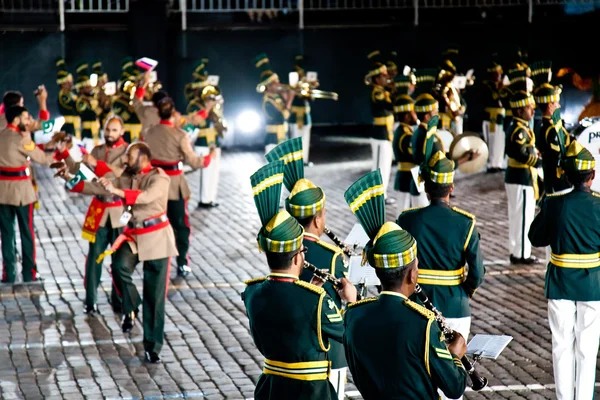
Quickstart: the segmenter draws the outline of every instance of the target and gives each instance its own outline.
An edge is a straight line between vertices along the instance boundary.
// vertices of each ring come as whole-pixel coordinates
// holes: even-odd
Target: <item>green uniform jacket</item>
[[[412,152],[413,156],[413,160],[415,164],[419,165],[424,162],[425,154],[425,143],[427,135],[427,124],[421,123],[414,131],[411,141]],[[444,152],[443,142],[442,142],[440,137],[435,133],[434,138],[433,149],[432,154],[434,154],[438,151]]]
[[[81,126],[82,138],[99,138],[99,132],[100,124],[98,120],[97,105],[92,103],[97,103],[92,96],[80,95],[76,102],[76,110],[81,119]],[[94,123],[92,128],[87,124]]]
[[[451,208],[446,202],[434,199],[428,207],[411,209],[402,212],[397,221],[398,225],[409,232],[417,242],[417,251],[419,262],[419,278],[418,282],[434,304],[446,318],[461,318],[471,316],[469,300],[483,281],[485,273],[482,253],[480,247],[480,235],[476,228],[475,216],[457,208]],[[468,264],[468,272],[464,267]]]
[[[292,106],[291,113],[289,119],[289,124],[298,124],[299,127],[303,127],[305,125],[311,125],[312,123],[310,103],[309,103],[308,99],[298,95],[296,95],[292,102]]]
[[[65,90],[61,89],[58,96],[58,108],[61,115],[67,119],[80,118],[76,108],[77,96],[73,92],[69,90]],[[76,130],[74,124],[65,120],[65,122],[61,130],[71,135],[76,135]]]
[[[513,120],[512,114],[512,110],[510,107],[510,98],[514,92],[508,87],[504,87],[499,90],[501,101],[506,111],[504,121],[504,131],[508,136]]]
[[[505,117],[503,112],[504,110],[501,99],[501,94],[495,82],[487,80],[482,82],[483,90],[482,92],[483,96],[483,108],[484,106],[483,120],[486,121],[503,126]]]
[[[135,111],[129,103],[129,99],[123,95],[121,95],[114,100],[112,108],[114,113],[119,116],[120,116],[124,123],[125,135],[125,140],[131,143],[141,134],[142,126],[140,121]]]
[[[214,130],[214,125],[212,121],[207,118],[200,123],[197,127],[199,130],[198,135],[194,144],[195,146],[202,147],[208,147],[212,146],[221,147],[220,138],[217,134],[216,130]],[[201,101],[194,97],[189,103],[187,107],[186,112],[188,115],[197,113],[205,108]],[[204,131],[211,128],[213,129],[209,131]]]
[[[534,220],[529,229],[529,238],[533,246],[540,247],[551,246],[551,258],[547,268],[545,283],[545,297],[549,299],[562,299],[576,301],[600,301],[600,194],[592,193],[587,187],[576,187],[573,191],[566,194],[548,195],[543,203],[541,211]]]
[[[248,316],[251,334],[257,348],[265,358],[265,364],[255,390],[255,399],[337,399],[337,394],[328,379],[330,339],[341,343],[344,329],[342,317],[334,302],[324,289],[300,280],[292,275],[272,274],[267,278],[260,278],[245,282],[249,285],[242,294]],[[311,365],[299,365],[307,362],[318,363]]]
[[[508,157],[508,165],[505,174],[505,182],[509,184],[517,184],[527,186],[534,186],[534,177],[537,186],[537,173],[536,168],[541,165],[541,160],[537,156],[535,144],[535,137],[533,132],[529,127],[528,122],[519,118],[514,117],[506,139],[506,153]]]
[[[373,120],[371,135],[372,139],[385,140],[392,140],[393,136],[393,126],[394,122],[393,111],[393,105],[390,94],[385,88],[377,85],[373,85],[373,89],[371,93],[371,109]]]
[[[394,190],[418,196],[419,194],[410,170],[417,165],[413,161],[413,156],[411,143],[413,134],[412,127],[406,124],[401,122],[394,134],[394,138],[392,143],[395,159],[398,164],[394,186]]]
[[[349,367],[356,386],[365,400],[437,400],[439,396],[436,388],[440,388],[449,398],[459,398],[466,388],[468,376],[457,356],[450,354],[441,331],[432,312],[428,310],[398,293],[382,291],[378,298],[368,298],[349,305],[344,317],[345,325],[344,344]]]
[[[284,99],[278,94],[274,93],[265,93],[263,99],[262,106],[266,122],[266,130],[265,145],[274,144],[279,144],[287,139],[287,121],[290,116],[290,111],[286,109]]]
[[[305,257],[306,261],[314,265],[318,268],[327,271],[339,279],[348,277],[348,267],[344,260],[342,250],[335,246],[319,240],[317,236],[305,232],[303,244],[308,250]],[[331,341],[331,348],[329,352],[329,358],[332,363],[332,369],[337,369],[347,367],[342,343]],[[326,282],[323,286],[327,293],[334,301],[339,310],[342,306],[342,300],[331,283]],[[313,276],[312,272],[305,269],[300,276],[302,281],[310,282]]]
[[[550,117],[543,117],[536,138],[536,145],[542,154],[542,165],[544,173],[544,185],[546,193],[552,193],[564,190],[572,186],[566,181],[566,175],[559,166],[559,162],[560,150],[555,127]],[[567,131],[561,128],[564,132],[565,138],[565,148],[569,146],[570,142],[570,138]]]

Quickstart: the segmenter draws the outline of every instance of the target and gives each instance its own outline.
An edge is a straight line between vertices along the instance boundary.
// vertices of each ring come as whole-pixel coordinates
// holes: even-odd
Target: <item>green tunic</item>
[[[505,174],[505,182],[509,184],[516,184],[537,187],[537,167],[540,167],[541,161],[537,156],[535,144],[535,136],[533,132],[529,127],[528,122],[514,116],[506,141],[506,153],[508,157],[508,165]]]
[[[392,143],[395,159],[398,165],[394,186],[394,190],[410,194],[418,197],[419,194],[410,170],[417,165],[413,161],[413,156],[411,144],[413,133],[412,127],[406,124],[401,122],[394,134],[394,138]]]
[[[344,330],[342,317],[334,302],[324,289],[301,281],[292,275],[272,274],[267,278],[260,278],[246,282],[248,286],[241,295],[246,307],[252,337],[258,349],[265,358],[265,364],[255,390],[255,399],[337,399],[337,394],[327,378],[330,365],[328,358],[330,339],[341,342]]]
[[[265,145],[281,143],[287,139],[288,131],[287,121],[290,116],[290,111],[286,109],[284,100],[278,93],[265,93],[263,99],[262,106],[266,122],[266,130]]]
[[[137,141],[140,137],[142,125],[135,111],[129,102],[129,99],[122,93],[113,103],[112,109],[115,114],[121,117],[124,123],[124,127],[125,131],[124,138],[128,143],[132,143],[133,141]]]
[[[61,130],[71,135],[79,134],[81,122],[76,106],[77,96],[71,91],[61,89],[58,96],[58,105],[59,113],[65,118],[65,122]]]
[[[92,103],[97,103],[93,98],[93,97],[81,94],[76,101],[76,110],[81,119],[82,129],[82,138],[92,138],[98,141],[99,135],[100,124],[98,120],[98,111],[97,104]]]
[[[425,155],[425,143],[427,135],[427,124],[421,123],[414,131],[411,141],[412,152],[413,156],[414,163],[421,165],[420,164],[424,161]],[[443,142],[439,136],[435,132],[434,138],[432,154],[434,154],[438,151],[444,152]]]
[[[208,147],[212,146],[221,147],[220,140],[216,130],[215,130],[213,122],[208,118],[201,121],[197,127],[199,130],[198,135],[194,144],[195,146],[202,147]],[[193,98],[189,103],[187,107],[186,111],[188,115],[197,113],[203,110],[204,106],[200,100]]]
[[[549,299],[562,299],[576,301],[600,301],[600,195],[592,192],[586,187],[576,187],[573,191],[566,194],[548,195],[543,203],[541,211],[534,220],[529,229],[529,238],[533,246],[540,247],[551,246],[551,258],[548,264],[545,282],[545,297]]]
[[[417,240],[417,251],[419,262],[419,277],[418,282],[434,304],[446,318],[462,318],[471,316],[469,300],[483,281],[486,269],[483,265],[483,257],[480,247],[480,235],[475,226],[475,219],[473,215],[456,208],[451,208],[446,202],[434,199],[428,207],[405,210],[399,217],[397,221],[398,225],[409,232]],[[468,273],[464,265],[468,265]]]
[[[371,134],[371,138],[379,140],[393,140],[393,126],[394,122],[393,109],[393,104],[390,96],[390,92],[378,85],[374,85],[371,94],[371,109],[373,120],[373,124]]]
[[[441,389],[449,398],[459,398],[466,388],[468,376],[457,356],[449,352],[442,333],[432,313],[399,293],[383,291],[378,298],[369,298],[349,305],[345,315],[345,327],[344,344],[349,367],[356,386],[365,400],[431,400],[439,398],[437,388]]]
[[[572,186],[567,182],[566,177],[559,165],[560,150],[555,127],[552,121],[551,117],[544,116],[536,134],[536,145],[542,154],[542,165],[544,173],[544,186],[546,193],[552,193],[568,189]],[[565,137],[565,148],[569,146],[570,142],[570,138],[568,132],[562,127]]]
[[[348,267],[344,260],[343,252],[337,247],[321,241],[315,235],[305,232],[303,244],[308,250],[305,257],[306,261],[314,265],[319,269],[326,270],[339,279],[348,277]],[[345,359],[344,350],[342,343],[331,341],[331,348],[329,352],[329,358],[332,363],[332,369],[337,369],[347,367],[347,363]],[[326,282],[323,287],[339,309],[342,307],[342,300],[332,284]],[[312,272],[308,270],[304,270],[300,276],[303,281],[310,282],[313,276]]]
[[[312,123],[310,103],[309,104],[308,98],[303,97],[297,94],[292,101],[291,113],[289,119],[289,124],[297,124],[299,128],[301,128],[306,125],[311,125]]]

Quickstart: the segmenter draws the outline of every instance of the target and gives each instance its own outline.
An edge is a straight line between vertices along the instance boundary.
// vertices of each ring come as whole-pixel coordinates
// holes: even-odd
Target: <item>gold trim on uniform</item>
[[[265,359],[264,362],[263,373],[266,374],[282,376],[287,378],[306,381],[325,380],[329,378],[331,362],[327,360],[290,363]]]
[[[286,139],[286,135],[288,130],[288,126],[287,121],[286,123],[278,125],[267,125],[266,128],[266,132],[272,134],[276,134],[278,142],[279,143],[280,143]]]
[[[451,270],[449,271],[445,270],[419,269],[418,273],[418,283],[422,284],[444,286],[455,286],[460,284],[463,282],[465,270],[465,266],[461,268],[456,270]]]
[[[586,254],[563,254],[559,255],[551,252],[550,257],[550,262],[554,265],[559,267],[568,268],[584,269],[600,267],[600,253]]]

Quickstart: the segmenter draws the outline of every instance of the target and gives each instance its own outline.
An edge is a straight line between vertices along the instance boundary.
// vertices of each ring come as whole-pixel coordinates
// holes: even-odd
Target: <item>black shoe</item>
[[[523,259],[515,257],[512,255],[510,255],[510,263],[513,264],[521,264]]]
[[[161,360],[157,352],[145,352],[145,355],[146,361],[154,364],[159,363]]]
[[[177,275],[181,277],[186,277],[191,272],[191,268],[189,266],[185,265],[179,265],[177,269]]]
[[[84,313],[86,314],[90,314],[99,313],[98,308],[96,304],[92,304],[94,305],[85,305],[84,309]]]
[[[132,311],[131,313],[124,315],[123,314],[122,323],[122,332],[125,333],[131,332],[135,323],[135,321],[136,313]]]
[[[211,208],[218,207],[219,205],[218,203],[214,202],[207,203],[199,202],[197,208]]]
[[[542,262],[537,257],[533,256],[532,256],[528,258],[521,259],[521,264],[528,265],[539,264]]]

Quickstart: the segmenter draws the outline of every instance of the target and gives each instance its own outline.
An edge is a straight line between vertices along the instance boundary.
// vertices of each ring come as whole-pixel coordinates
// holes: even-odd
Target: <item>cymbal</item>
[[[477,134],[470,132],[466,132],[455,137],[450,147],[450,159],[457,160],[470,151],[480,154],[478,157],[470,161],[465,162],[457,167],[463,174],[471,174],[481,171],[487,163],[489,155],[488,147],[484,140]]]

